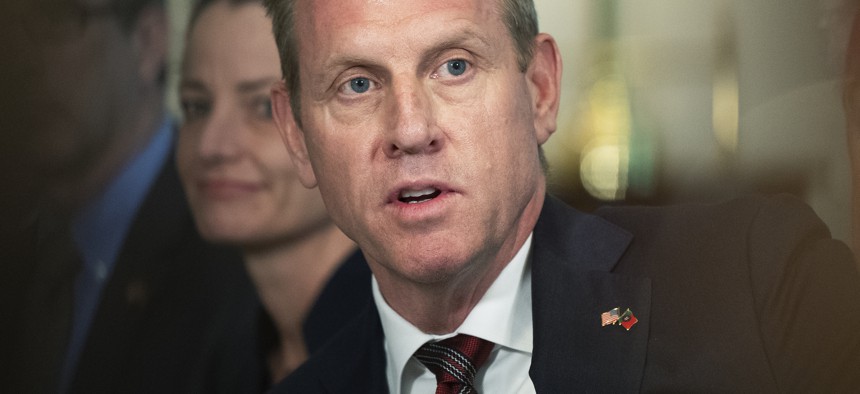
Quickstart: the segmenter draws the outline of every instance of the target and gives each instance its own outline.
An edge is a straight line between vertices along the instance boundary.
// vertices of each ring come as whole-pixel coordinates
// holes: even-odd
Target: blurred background
[[[840,83],[844,49],[853,5],[844,0],[536,0],[542,30],[556,36],[564,58],[564,76],[559,128],[545,148],[551,165],[551,191],[583,211],[605,204],[655,204],[716,201],[743,194],[787,192],[803,198],[827,222],[836,238],[849,241],[850,187]],[[187,0],[168,0],[172,32],[169,84],[175,86],[183,36],[190,4]],[[167,88],[170,109],[178,114],[175,87]]]

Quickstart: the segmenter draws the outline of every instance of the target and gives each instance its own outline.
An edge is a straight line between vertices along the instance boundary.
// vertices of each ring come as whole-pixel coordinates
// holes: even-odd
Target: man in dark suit
[[[196,232],[173,162],[174,127],[163,107],[167,22],[162,0],[75,1],[41,0],[22,5],[20,17],[11,29],[17,39],[31,45],[17,57],[19,75],[29,83],[20,96],[22,132],[18,143],[35,186],[31,188],[31,212],[10,224],[18,227],[7,232],[10,221],[4,221],[4,234],[20,234],[12,259],[4,261],[3,294],[3,344],[0,392],[202,392],[207,369],[225,365],[217,357],[240,363],[242,357],[221,353],[229,345],[233,316],[245,305],[255,305],[254,294],[237,253],[208,246]]]
[[[362,249],[373,273],[374,302],[367,311],[277,388],[276,392],[392,393],[461,392],[515,393],[678,391],[856,391],[860,343],[853,329],[860,326],[860,279],[846,246],[831,239],[827,229],[808,208],[788,198],[748,198],[720,205],[659,208],[609,208],[587,216],[546,195],[545,165],[540,147],[556,129],[561,63],[555,39],[539,32],[531,0],[409,2],[268,0],[285,80],[273,89],[273,112],[305,186],[319,187],[333,219]]]

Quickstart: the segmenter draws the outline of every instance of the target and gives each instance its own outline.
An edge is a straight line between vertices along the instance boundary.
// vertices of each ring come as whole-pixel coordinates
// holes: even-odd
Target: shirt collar
[[[146,146],[133,158],[128,163],[99,196],[86,206],[75,218],[72,225],[73,237],[86,267],[100,262],[112,266],[117,256],[138,209],[164,163],[172,146],[172,122],[166,117],[159,129]]]
[[[433,335],[424,333],[395,312],[384,299],[380,291],[375,277],[372,278],[372,288],[374,301],[378,309],[384,333],[387,362],[386,373],[393,393],[399,392],[404,367],[417,349],[427,341],[444,339],[462,333],[478,337],[493,342],[498,346],[503,346],[514,350],[532,354],[532,330],[531,277],[527,262],[531,247],[532,235],[531,234],[511,261],[503,270],[465,320],[454,332],[443,335]]]

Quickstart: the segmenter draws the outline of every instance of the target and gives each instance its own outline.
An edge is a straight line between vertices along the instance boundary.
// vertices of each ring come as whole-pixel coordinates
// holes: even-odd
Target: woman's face
[[[184,119],[179,137],[177,156],[179,172],[200,232],[209,241],[230,243],[246,247],[262,246],[301,236],[327,223],[328,216],[317,189],[306,189],[299,183],[292,163],[271,116],[270,86],[280,79],[280,63],[269,20],[262,5],[257,3],[234,6],[219,1],[205,9],[199,16],[188,37],[180,86],[180,96]]]

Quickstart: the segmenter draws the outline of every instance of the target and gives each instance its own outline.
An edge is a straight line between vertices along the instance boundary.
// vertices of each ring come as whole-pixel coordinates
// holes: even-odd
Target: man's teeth
[[[401,192],[399,199],[402,203],[403,202],[410,204],[420,203],[428,201],[436,197],[442,192],[434,188],[426,188],[419,190],[409,190]]]
[[[423,196],[431,194],[436,190],[432,188],[427,188],[425,189],[414,191],[405,191],[401,193],[401,197],[404,198],[411,198]]]

